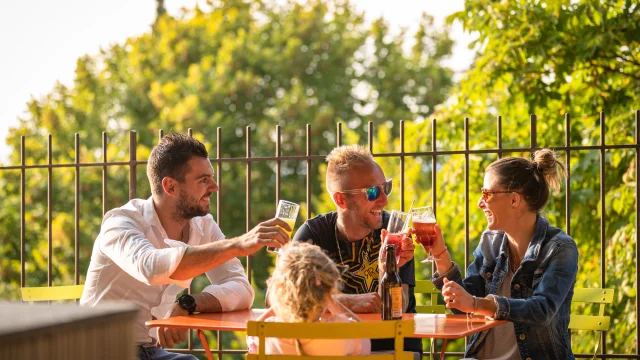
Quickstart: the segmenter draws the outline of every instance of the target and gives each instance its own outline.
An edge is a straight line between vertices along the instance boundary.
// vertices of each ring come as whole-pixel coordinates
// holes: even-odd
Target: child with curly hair
[[[267,296],[271,308],[257,319],[258,321],[279,322],[344,322],[361,321],[358,317],[339,303],[333,296],[338,290],[340,278],[340,272],[335,264],[318,246],[299,242],[295,242],[287,245],[278,256],[273,274],[267,282],[269,289]],[[369,339],[300,339],[266,338],[266,354],[299,355],[326,356],[353,355],[369,355],[371,350],[371,343]],[[249,353],[258,353],[258,337],[247,337]]]

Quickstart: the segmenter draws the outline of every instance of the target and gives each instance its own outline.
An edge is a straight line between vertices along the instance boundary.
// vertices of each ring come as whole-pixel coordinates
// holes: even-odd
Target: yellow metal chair
[[[365,322],[355,323],[325,323],[321,322],[307,323],[287,323],[250,321],[247,325],[247,335],[259,337],[258,354],[247,354],[247,360],[288,359],[294,360],[309,359],[318,359],[318,356],[274,355],[265,355],[265,341],[267,337],[280,338],[317,339],[341,339],[366,338],[373,339],[394,338],[395,349],[404,349],[404,338],[414,334],[414,320],[396,320],[394,321]],[[400,351],[390,354],[377,354],[358,356],[331,356],[323,358],[344,360],[362,358],[369,360],[413,360],[413,353]]]
[[[446,310],[445,305],[438,305],[438,297],[441,291],[436,288],[431,281],[427,280],[417,280],[416,285],[414,289],[414,293],[429,294],[431,299],[430,305],[416,305],[416,310],[418,313],[435,314],[444,314]]]
[[[20,289],[23,302],[24,301],[34,302],[41,301],[70,300],[76,300],[81,298],[84,286],[85,285],[73,285],[71,286],[36,287],[25,287]]]
[[[569,330],[590,330],[595,331],[595,335],[597,339],[593,359],[597,358],[596,357],[601,340],[601,332],[609,330],[610,324],[610,317],[604,315],[605,309],[605,304],[612,304],[614,295],[614,289],[600,288],[575,288],[572,303],[578,303],[599,304],[598,315],[591,315],[571,314],[569,326]]]
[[[425,294],[430,295],[430,305],[416,305],[416,309],[417,313],[434,314],[445,314],[446,309],[445,305],[438,305],[438,297],[441,293],[430,280],[417,280],[416,285],[414,289],[414,294]],[[430,339],[429,359],[433,359],[435,344],[435,339]],[[444,352],[444,345],[442,350]]]

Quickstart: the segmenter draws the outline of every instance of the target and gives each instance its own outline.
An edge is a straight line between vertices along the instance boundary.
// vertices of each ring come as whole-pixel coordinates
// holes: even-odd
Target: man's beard
[[[364,213],[352,211],[346,216],[348,222],[348,226],[355,226],[372,231],[378,230],[382,226],[382,222],[374,221],[372,222],[368,217],[368,213]]]
[[[188,196],[185,192],[181,191],[180,196],[176,205],[174,216],[175,220],[180,220],[184,219],[188,220],[194,217],[202,216],[206,216],[209,212],[209,208],[204,209],[200,204],[199,206],[200,200],[193,197]]]

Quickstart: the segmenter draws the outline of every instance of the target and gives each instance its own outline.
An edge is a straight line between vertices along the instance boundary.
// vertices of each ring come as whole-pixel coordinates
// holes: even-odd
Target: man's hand
[[[272,219],[259,224],[247,233],[236,238],[240,243],[240,252],[239,256],[247,256],[254,253],[264,246],[272,246],[278,248],[280,248],[290,241],[289,235],[283,229],[290,231],[292,230],[290,226],[281,219],[277,218]]]
[[[337,295],[337,300],[348,309],[355,313],[381,313],[382,307],[382,302],[380,297],[378,293],[367,293],[365,294],[341,294]]]
[[[414,232],[412,228],[409,228],[402,238],[401,243],[400,249],[396,249],[396,257],[398,269],[405,264],[411,260],[414,256],[415,245],[412,240],[410,236]],[[381,235],[383,242],[380,250],[379,261],[379,269],[381,276],[386,270],[386,243],[387,229],[382,229]]]
[[[157,327],[157,336],[159,343],[161,347],[174,347],[175,344],[178,344],[186,341],[186,329],[181,329],[169,328]],[[180,307],[177,303],[174,303],[169,310],[165,316],[167,318],[177,316],[184,316],[188,315],[188,312]]]

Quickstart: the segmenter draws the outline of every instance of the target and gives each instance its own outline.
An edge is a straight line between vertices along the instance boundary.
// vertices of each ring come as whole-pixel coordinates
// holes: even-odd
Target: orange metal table
[[[490,320],[480,316],[474,316],[469,319],[464,315],[418,314],[404,314],[402,319],[415,321],[415,331],[412,337],[419,338],[432,338],[444,340],[441,353],[441,359],[443,359],[447,339],[454,339],[463,337],[495,327],[507,322],[502,320]],[[150,327],[170,327],[186,329],[196,329],[207,355],[208,359],[213,360],[209,347],[202,330],[239,331],[246,331],[246,326],[248,321],[257,319],[265,310],[261,309],[252,309],[223,313],[204,313],[147,321],[146,325]],[[357,314],[363,322],[381,321],[381,314]]]

